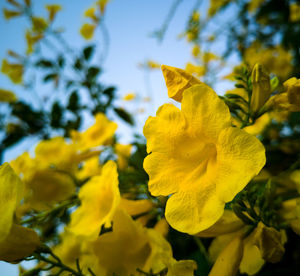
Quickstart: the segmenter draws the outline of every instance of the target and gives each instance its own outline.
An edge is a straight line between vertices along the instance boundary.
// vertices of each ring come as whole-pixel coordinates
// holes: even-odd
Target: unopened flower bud
[[[252,80],[253,88],[252,92],[251,103],[250,102],[252,112],[256,113],[266,102],[269,98],[271,93],[270,80],[269,74],[265,70],[262,65],[257,63],[254,67],[252,71]]]

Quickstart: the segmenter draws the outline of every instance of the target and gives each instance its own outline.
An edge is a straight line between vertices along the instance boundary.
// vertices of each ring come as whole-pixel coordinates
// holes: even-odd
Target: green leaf
[[[244,85],[243,85],[239,83],[238,83],[234,85],[236,86],[234,87],[239,88],[244,88],[245,89]]]
[[[63,110],[60,104],[57,101],[53,103],[51,113],[51,121],[50,123],[52,127],[57,128],[61,127],[62,124]]]
[[[114,87],[109,87],[105,89],[102,93],[106,95],[111,98],[114,98],[114,96],[116,88]]]
[[[65,64],[65,60],[63,56],[61,54],[58,58],[58,64],[60,68],[63,68]]]
[[[114,110],[118,116],[126,122],[131,125],[134,125],[134,121],[131,115],[126,111],[122,108],[114,108]]]
[[[80,107],[79,104],[79,100],[78,91],[76,90],[72,92],[69,98],[69,103],[68,101],[67,109],[72,110],[70,111],[76,112],[79,108]]]
[[[101,70],[99,67],[95,67],[93,66],[88,68],[86,76],[87,80],[91,81],[95,80],[96,76],[97,77]]]
[[[84,67],[83,66],[82,62],[80,58],[77,58],[75,61],[74,65],[73,66],[75,69],[80,70]]]
[[[47,74],[44,78],[43,81],[46,82],[48,82],[55,79],[58,75],[57,73],[49,73],[51,74]]]
[[[45,68],[50,68],[54,67],[54,63],[52,61],[48,60],[44,60],[42,59],[35,63],[35,66]]]
[[[95,48],[95,45],[90,45],[83,49],[83,55],[84,59],[88,61],[92,56],[94,52]]]

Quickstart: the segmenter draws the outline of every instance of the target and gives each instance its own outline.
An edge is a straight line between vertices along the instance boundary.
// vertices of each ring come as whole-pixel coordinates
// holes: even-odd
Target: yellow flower
[[[91,7],[84,12],[84,16],[90,18],[95,22],[98,22],[99,20],[99,19],[96,15],[96,11],[95,7]]]
[[[289,103],[296,106],[300,109],[300,79],[295,79],[297,78],[293,77],[284,82],[284,84],[283,84],[287,90],[288,98]]]
[[[16,101],[17,99],[16,95],[11,91],[10,90],[2,89],[0,87],[0,102],[6,102],[11,103]]]
[[[266,1],[264,0],[251,0],[248,5],[248,8],[249,12],[253,13],[254,12]]]
[[[256,63],[252,71],[252,83],[253,87],[250,106],[251,107],[251,111],[255,113],[259,111],[259,110],[266,102],[269,98],[271,94],[270,79],[269,75],[261,64],[257,63]]]
[[[124,102],[125,101],[130,101],[135,99],[136,97],[137,96],[133,93],[129,93],[127,94],[123,97]]]
[[[9,63],[6,59],[3,59],[2,61],[1,72],[9,77],[12,82],[16,84],[21,84],[23,80],[23,73],[24,69],[22,64]]]
[[[218,11],[230,2],[230,0],[210,0],[210,4],[208,12],[208,15],[211,17],[215,15]]]
[[[200,77],[204,75],[205,75],[206,70],[204,66],[199,65],[195,65],[191,63],[187,63],[186,66],[185,71],[198,77]]]
[[[253,136],[240,129],[231,127],[231,118],[229,110],[225,104],[211,88],[204,84],[200,84],[191,87],[183,92],[181,110],[170,104],[166,104],[159,108],[155,117],[150,117],[146,122],[144,128],[144,134],[147,139],[147,152],[151,153],[144,159],[144,167],[149,176],[149,190],[153,196],[166,196],[171,195],[167,202],[165,212],[166,218],[172,227],[180,231],[195,234],[213,225],[223,215],[225,203],[231,201],[265,165],[265,151],[263,145]]]
[[[162,65],[161,68],[165,79],[166,85],[168,89],[168,96],[173,99],[179,102],[181,102],[182,98],[182,95],[183,91],[192,86],[196,84],[201,84],[200,80],[192,76],[192,75],[181,69],[165,65]]]
[[[48,27],[48,24],[46,20],[42,17],[33,17],[31,18],[32,24],[32,28],[33,32],[39,33],[43,33]]]
[[[115,146],[115,151],[118,156],[117,162],[118,164],[119,169],[124,170],[128,165],[128,159],[130,156],[131,151],[132,147],[132,145],[128,144],[129,145],[117,144]]]
[[[284,86],[286,91],[272,96],[266,104],[267,108],[273,109],[286,110],[291,112],[295,112],[300,111],[300,80],[294,77],[289,79],[283,83]]]
[[[74,182],[70,176],[64,173],[58,172],[54,170],[50,169],[39,169],[38,164],[34,171],[32,171],[32,175],[30,179],[24,179],[26,190],[25,198],[24,199],[25,203],[29,203],[31,208],[35,210],[43,210],[51,208],[55,203],[62,201],[68,198],[75,193],[75,186]]]
[[[273,46],[275,47],[270,47],[266,48],[262,46],[260,42],[256,41],[250,45],[250,47],[245,50],[244,60],[252,67],[258,62],[270,72],[275,74],[282,79],[286,79],[289,75],[292,70],[291,59],[292,61],[292,55],[287,51],[279,45]]]
[[[0,207],[1,211],[0,224],[0,259],[9,262],[15,262],[31,255],[40,243],[38,236],[33,230],[14,224],[14,213],[22,198],[24,189],[23,184],[18,177],[7,163],[4,163],[0,168]]]
[[[149,59],[146,63],[146,67],[149,69],[160,69],[161,65],[158,63],[154,61],[150,60]]]
[[[290,21],[292,22],[296,22],[300,20],[300,5],[297,3],[291,3],[289,9],[290,7]]]
[[[71,232],[77,235],[86,236],[95,239],[99,235],[102,225],[110,228],[113,215],[120,201],[120,195],[118,185],[118,177],[116,164],[112,161],[109,161],[103,166],[101,175],[92,177],[80,190],[78,196],[81,201],[81,205],[71,216],[71,222],[69,228]]]
[[[82,180],[87,179],[92,176],[99,175],[101,174],[102,168],[99,161],[99,156],[94,156],[88,159],[83,163],[83,167],[77,173],[77,175],[78,179]]]
[[[92,250],[96,257],[93,261],[94,267],[93,271],[98,275],[118,275],[122,276],[137,275],[137,267],[143,271],[148,272],[152,271],[152,273],[157,274],[162,270],[167,268],[167,276],[175,276],[179,275],[192,276],[196,266],[195,261],[181,261],[177,262],[172,256],[172,249],[168,242],[155,230],[142,227],[139,223],[132,220],[130,216],[120,209],[115,214],[114,218],[113,231],[100,236],[96,241],[91,244]],[[116,264],[116,258],[118,261]]]
[[[84,39],[89,40],[93,38],[94,33],[96,26],[97,25],[86,23],[84,24],[83,24],[80,30],[80,33]]]
[[[232,276],[236,275],[239,269],[239,266],[243,256],[243,242],[242,237],[243,236],[239,235],[231,241],[225,248],[218,257],[212,269],[209,274],[209,276],[220,276],[218,275],[227,276]]]
[[[102,113],[99,113],[95,115],[95,124],[89,128],[85,131],[80,133],[81,132],[73,131],[71,134],[73,140],[78,149],[79,150],[83,151],[91,148],[108,144],[111,140],[117,128],[117,124],[114,122],[108,120],[106,116]]]
[[[35,44],[43,38],[43,35],[41,34],[36,34],[36,35],[31,33],[31,32],[27,30],[25,36],[27,44],[27,47],[26,54],[31,54],[34,50],[34,48]]]
[[[272,118],[271,117],[269,113],[266,113],[264,114],[256,120],[254,124],[246,127],[243,129],[248,133],[254,135],[262,134],[262,133],[270,123]]]
[[[109,0],[98,0],[96,3],[98,4],[101,14],[103,15],[105,11],[107,4],[111,1]]]
[[[5,8],[3,10],[4,17],[7,21],[8,20],[12,18],[20,16],[23,13],[20,11],[9,10]]]
[[[61,5],[55,4],[51,4],[53,5],[47,5],[45,6],[46,8],[49,13],[49,20],[50,22],[54,20],[55,16],[59,10],[60,12],[62,8]]]
[[[197,58],[200,54],[201,52],[201,50],[199,46],[197,45],[195,45],[192,49],[192,53],[193,57]]]

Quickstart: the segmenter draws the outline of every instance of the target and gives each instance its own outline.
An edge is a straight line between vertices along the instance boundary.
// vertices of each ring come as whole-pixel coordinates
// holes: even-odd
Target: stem
[[[199,249],[199,250],[201,253],[205,258],[208,263],[211,263],[211,261],[208,255],[207,251],[202,242],[201,239],[195,236],[193,236],[193,238]]]

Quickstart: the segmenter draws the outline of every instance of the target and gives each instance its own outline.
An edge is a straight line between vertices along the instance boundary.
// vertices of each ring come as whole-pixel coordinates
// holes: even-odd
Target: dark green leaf
[[[52,61],[48,60],[40,60],[34,64],[38,67],[46,68],[50,68],[54,67],[54,63]]]
[[[110,97],[111,98],[113,98],[115,93],[116,88],[114,87],[109,87],[105,89],[102,93]]]
[[[89,45],[91,46],[86,46],[88,47],[84,48],[83,52],[83,56],[85,60],[89,60],[93,54],[94,53],[95,45]]]
[[[134,125],[134,121],[132,117],[128,112],[121,108],[114,108],[114,110],[118,116],[126,122],[131,125]]]
[[[101,71],[99,67],[97,67],[91,66],[93,67],[89,67],[86,75],[87,80],[91,81],[95,80],[95,79],[98,75],[100,72]]]
[[[80,58],[77,58],[75,61],[74,65],[73,66],[75,69],[80,70],[83,68],[82,62]]]
[[[63,110],[61,106],[58,102],[54,102],[53,107],[52,105],[51,116],[51,123],[50,123],[52,127],[57,128],[61,127],[62,123],[62,120]]]
[[[47,74],[44,78],[43,81],[46,82],[53,80],[58,76],[57,73],[49,73],[51,74]]]
[[[60,68],[63,68],[65,64],[65,60],[63,56],[61,54],[58,58],[58,64]]]
[[[67,109],[68,109],[74,112],[78,110],[79,108],[79,98],[78,93],[76,90],[72,92],[69,98],[69,103],[68,101]]]

